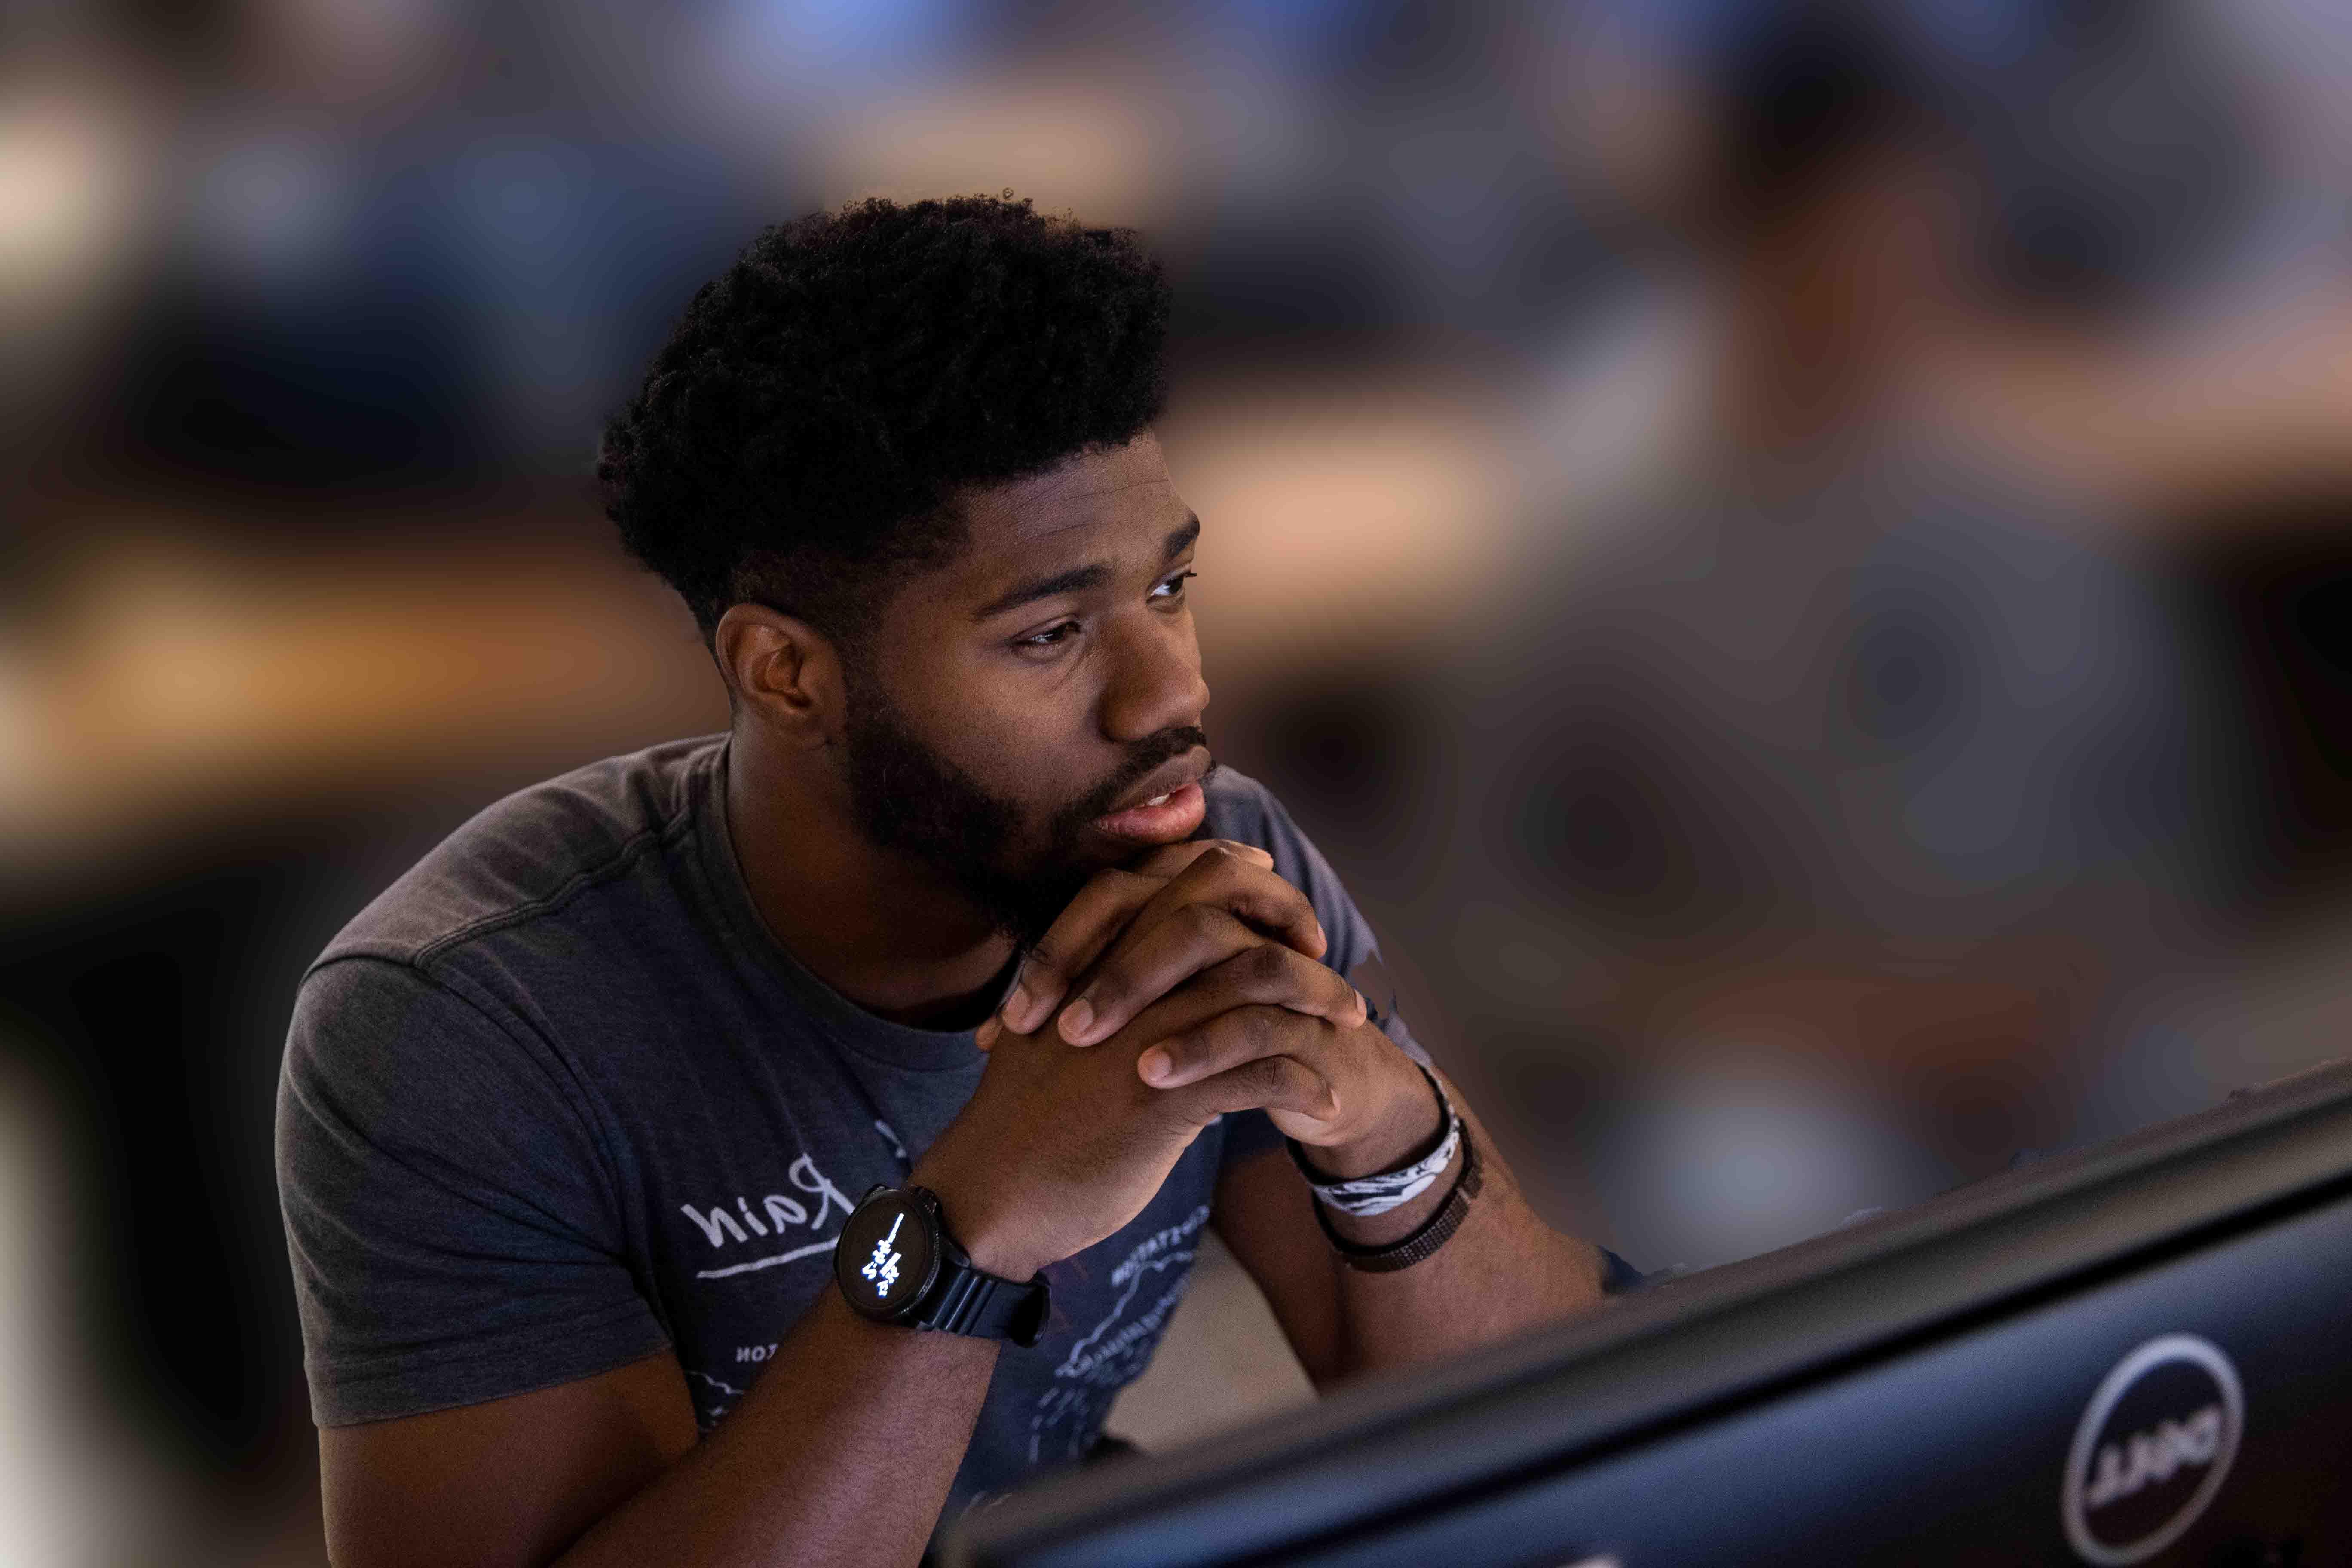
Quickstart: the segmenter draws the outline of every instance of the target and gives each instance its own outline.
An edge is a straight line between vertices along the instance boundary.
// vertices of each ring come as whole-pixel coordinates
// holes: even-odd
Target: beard
[[[1085,829],[1144,777],[1170,761],[1207,744],[1206,733],[1195,725],[1166,729],[1137,743],[1124,764],[1101,784],[1045,816],[1034,850],[1020,849],[1029,816],[1018,803],[992,792],[916,734],[892,702],[869,680],[855,679],[844,733],[846,777],[855,823],[872,847],[910,858],[940,874],[979,910],[994,931],[1012,937],[1024,957],[1033,952],[1072,899],[1103,866],[1083,849]]]

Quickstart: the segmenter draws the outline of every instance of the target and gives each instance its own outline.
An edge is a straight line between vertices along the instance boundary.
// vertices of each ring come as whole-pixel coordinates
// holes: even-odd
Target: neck
[[[805,753],[777,749],[752,725],[738,723],[730,750],[726,797],[727,827],[751,900],[769,934],[815,976],[859,1007],[892,1022],[943,1030],[975,1026],[995,999],[995,980],[1013,955],[1013,944],[932,870],[872,847],[858,832],[839,781]]]

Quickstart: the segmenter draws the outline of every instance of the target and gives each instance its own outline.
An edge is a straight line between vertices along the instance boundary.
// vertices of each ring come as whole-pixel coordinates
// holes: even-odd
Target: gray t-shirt
[[[280,1080],[277,1158],[315,1419],[331,1427],[463,1405],[592,1376],[668,1346],[683,1366],[705,1431],[724,1417],[828,1280],[840,1222],[867,1186],[899,1180],[974,1092],[984,1061],[969,1031],[930,1031],[875,1018],[825,986],[768,936],[750,900],[724,826],[725,737],[671,743],[586,767],[509,796],[465,825],[367,908],[328,947],[302,981]],[[1279,1142],[1263,1112],[1226,1117],[1199,1136],[1143,1213],[1111,1237],[1049,1268],[1054,1312],[1040,1344],[1003,1353],[944,1517],[1092,1447],[1114,1394],[1143,1369],[1184,1286],[1221,1166]],[[1309,898],[1331,943],[1325,962],[1345,974],[1376,954],[1372,935],[1329,867],[1262,785],[1222,767],[1209,776],[1203,835],[1259,845]]]

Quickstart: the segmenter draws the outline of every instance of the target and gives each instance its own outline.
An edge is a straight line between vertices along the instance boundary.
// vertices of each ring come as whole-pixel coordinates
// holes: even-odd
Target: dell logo
[[[2177,1333],[2149,1341],[2130,1352],[2103,1379],[2078,1424],[2064,1478],[2062,1510],[2068,1540],[2084,1561],[2099,1565],[2132,1564],[2151,1557],[2179,1537],[2200,1515],[2226,1478],[2239,1443],[2243,1421],[2242,1394],[2234,1368],[2221,1349],[2200,1338]]]

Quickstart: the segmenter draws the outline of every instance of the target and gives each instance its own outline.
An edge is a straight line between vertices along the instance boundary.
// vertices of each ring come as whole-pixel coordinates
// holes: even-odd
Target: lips
[[[1094,827],[1108,836],[1133,844],[1168,844],[1183,840],[1198,828],[1205,815],[1205,800],[1198,782],[1207,770],[1206,761],[1197,753],[1159,769],[1126,795],[1123,805],[1094,820]]]
[[[1097,821],[1105,821],[1137,808],[1163,804],[1164,798],[1185,787],[1198,783],[1207,770],[1206,759],[1196,747],[1192,752],[1161,765],[1129,792]]]

